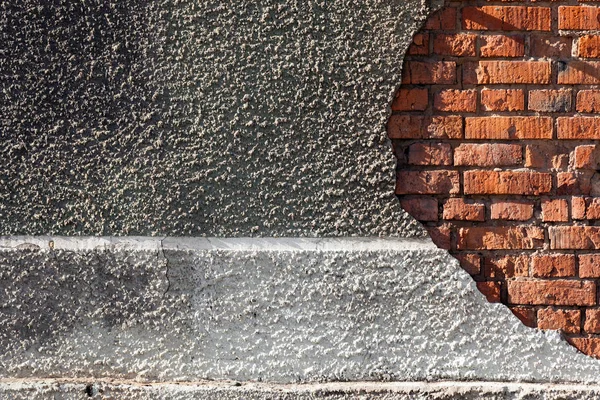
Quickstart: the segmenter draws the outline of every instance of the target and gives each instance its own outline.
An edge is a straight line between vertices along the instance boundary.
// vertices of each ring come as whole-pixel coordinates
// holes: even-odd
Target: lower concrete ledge
[[[0,239],[0,379],[30,379],[66,378],[90,380],[115,379],[143,382],[192,382],[202,380],[231,380],[279,383],[308,383],[334,381],[522,381],[544,383],[597,383],[600,378],[600,362],[577,352],[555,333],[526,328],[502,305],[487,303],[472,281],[452,257],[429,242],[373,238],[327,239],[105,238],[23,237]]]
[[[388,400],[423,399],[439,400],[466,399],[504,400],[513,399],[542,399],[551,400],[600,399],[600,386],[592,385],[541,384],[500,382],[458,382],[454,381],[432,382],[398,382],[388,383],[366,382],[340,382],[309,384],[272,384],[229,382],[212,382],[141,384],[136,382],[59,380],[17,381],[0,382],[0,395],[3,400],[34,400],[121,399],[142,400],[151,399],[180,400],[228,399],[269,400],[340,399],[383,399]]]

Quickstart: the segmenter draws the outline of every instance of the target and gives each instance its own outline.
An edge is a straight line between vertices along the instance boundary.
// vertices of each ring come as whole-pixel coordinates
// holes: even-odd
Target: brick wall
[[[474,1],[451,2],[441,11],[430,17],[414,40],[405,58],[402,84],[393,103],[388,130],[398,162],[396,192],[404,209],[425,225],[437,246],[450,250],[473,277],[489,301],[505,303],[527,326],[562,330],[572,344],[585,353],[600,357],[600,309],[598,285],[600,281],[600,196],[600,148],[597,143],[600,135],[600,100],[600,38],[593,31],[600,31],[600,3],[565,1],[539,2],[531,1],[498,2]]]

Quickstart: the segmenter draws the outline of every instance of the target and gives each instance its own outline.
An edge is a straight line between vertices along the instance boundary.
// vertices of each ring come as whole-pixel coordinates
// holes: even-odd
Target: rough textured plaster
[[[431,9],[430,0],[300,1],[278,0],[225,2],[218,0],[95,0],[82,2],[22,0],[0,2],[0,90],[0,155],[3,165],[0,175],[0,234],[235,236],[422,236],[420,225],[402,211],[393,195],[395,161],[384,128],[392,95],[400,80],[402,58],[411,38]]]
[[[472,281],[451,256],[427,243],[396,241],[368,241],[374,250],[352,250],[351,240],[299,240],[297,247],[288,239],[279,244],[280,250],[268,250],[267,241],[208,239],[112,239],[40,238],[38,243],[27,239],[2,240],[0,255],[0,378],[62,377],[132,379],[155,381],[194,381],[200,379],[225,379],[285,382],[367,380],[490,380],[552,382],[598,382],[600,362],[577,352],[554,332],[543,332],[523,326],[505,306],[487,303]]]
[[[46,381],[22,381],[0,382],[0,395],[7,400],[43,400],[51,398],[55,400],[70,399],[108,399],[125,398],[134,400],[151,399],[185,400],[192,399],[229,399],[270,400],[338,399],[427,400],[480,400],[518,400],[532,399],[561,400],[596,399],[600,398],[600,387],[596,386],[513,383],[478,382],[450,382],[428,383],[423,382],[377,383],[359,382],[351,383],[282,385],[230,382],[202,382],[186,384],[174,384],[170,383],[146,385],[133,382],[105,381],[86,381],[44,380]]]

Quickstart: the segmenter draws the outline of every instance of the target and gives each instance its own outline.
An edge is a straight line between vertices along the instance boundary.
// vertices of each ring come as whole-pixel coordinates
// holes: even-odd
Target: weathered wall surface
[[[384,128],[392,94],[399,83],[402,57],[414,33],[430,10],[430,0],[304,1],[164,1],[26,1],[0,3],[0,71],[3,100],[0,104],[0,156],[4,162],[0,176],[0,234],[277,236],[418,235],[423,233],[416,223],[400,210],[393,195],[394,161]]]

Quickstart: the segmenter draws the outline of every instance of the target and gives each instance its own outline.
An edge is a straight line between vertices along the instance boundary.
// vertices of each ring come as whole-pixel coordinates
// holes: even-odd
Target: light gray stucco
[[[17,238],[0,241],[0,347],[0,378],[30,378],[53,377],[132,379],[152,381],[195,381],[201,379],[226,379],[277,382],[424,380],[454,379],[553,382],[598,382],[600,375],[600,363],[569,346],[556,332],[543,332],[525,327],[505,306],[487,303],[472,281],[451,256],[428,241],[380,240],[371,238],[361,245],[359,239],[284,239],[172,239]]]
[[[82,2],[25,0],[0,3],[0,69],[3,100],[0,104],[0,155],[3,167],[0,176],[0,234],[237,236],[414,236],[424,233],[414,220],[401,211],[393,194],[395,161],[384,128],[393,92],[399,84],[403,55],[413,34],[431,10],[429,0],[301,1],[278,0],[225,2],[213,0],[95,0]]]

